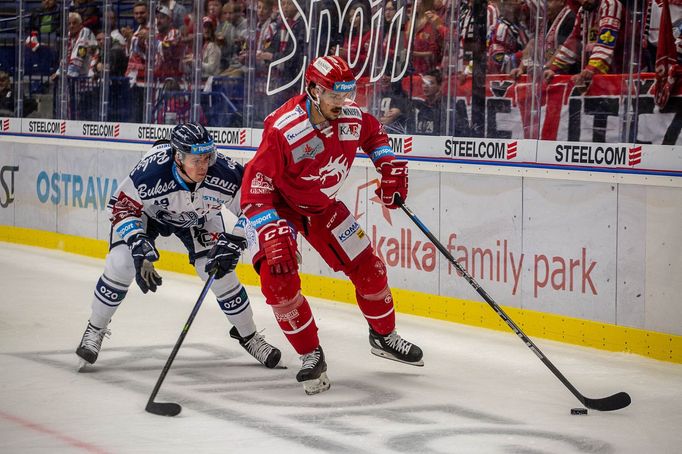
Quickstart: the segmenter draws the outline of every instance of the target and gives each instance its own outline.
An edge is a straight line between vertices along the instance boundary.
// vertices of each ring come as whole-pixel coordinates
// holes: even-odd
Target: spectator
[[[94,33],[98,33],[101,28],[101,12],[95,0],[74,0],[70,8],[69,7],[70,12],[75,12],[79,14],[82,20],[82,24]]]
[[[413,44],[413,51],[411,57],[413,68],[416,73],[424,74],[433,69],[439,67],[443,59],[447,30],[440,16],[433,11],[433,0],[425,0],[418,2]],[[407,34],[411,29],[411,25],[407,24],[405,28]]]
[[[385,34],[388,29],[392,21],[396,14],[396,7],[394,1],[387,1],[384,6],[384,23],[383,28]]]
[[[274,51],[273,63],[281,59],[284,60],[273,67],[272,73],[275,80],[270,79],[268,88],[269,92],[283,87],[287,87],[277,92],[277,98],[273,100],[275,105],[279,105],[291,97],[299,93],[300,87],[294,81],[302,75],[305,37],[305,24],[294,0],[281,0],[282,9],[277,24],[277,31],[273,44]]]
[[[257,3],[256,13],[257,17],[256,36],[255,40],[256,44],[255,60],[255,97],[254,101],[255,107],[254,116],[254,120],[258,122],[262,121],[271,111],[271,106],[266,91],[268,72],[269,65],[273,58],[274,52],[273,43],[277,30],[276,11],[274,7],[275,0],[259,0]],[[247,57],[246,52],[242,52],[240,58],[243,63]]]
[[[181,32],[173,26],[171,10],[166,6],[161,5],[157,8],[156,15],[156,24],[157,32],[155,40],[156,49],[154,67],[154,76],[156,81],[164,81],[169,78],[173,78],[178,79],[178,83],[183,77],[183,62],[186,51],[185,46],[182,40]]]
[[[92,54],[91,49],[97,46],[95,37],[92,31],[83,25],[81,17],[78,13],[72,12],[68,14],[68,31],[67,52],[66,56],[67,60],[66,69],[67,67],[67,77],[73,78],[87,75]],[[51,76],[51,80],[56,79],[59,75],[59,69]]]
[[[575,63],[587,62],[581,68],[580,72],[571,78],[575,85],[587,87],[595,74],[618,73],[622,71],[623,63],[623,34],[621,28],[624,12],[623,4],[618,0],[576,0],[580,6],[572,32],[553,57],[544,75],[546,80],[550,80],[557,73],[568,73]],[[582,43],[582,37],[586,37],[588,41]]]
[[[257,3],[256,15],[257,13],[256,40],[256,67],[257,77],[267,71],[267,66],[273,57],[273,50],[272,45],[277,29],[277,17],[275,13],[274,0],[259,0]]]
[[[116,15],[113,9],[108,9],[106,13],[110,28],[110,35],[112,47],[116,43],[122,48],[126,49],[128,42],[126,38],[118,27],[118,23]]]
[[[478,43],[474,35],[473,18],[472,14],[473,12],[474,0],[467,0],[467,3],[461,7],[460,16],[460,50],[458,70],[461,79],[472,74],[473,68],[474,50],[478,47]],[[498,0],[489,0],[487,7],[487,18],[486,23],[487,27],[487,31],[486,35],[488,36],[497,22],[499,15]]]
[[[15,96],[12,87],[11,80],[9,74],[3,71],[0,71],[0,116],[6,116],[11,117],[15,116]],[[36,100],[31,98],[24,98],[23,103],[23,116],[25,117],[37,110],[38,105]]]
[[[382,49],[387,61],[391,62],[396,61],[396,68],[404,68],[404,62],[407,57],[405,48],[406,44],[406,37],[403,29],[404,24],[401,20],[402,16],[396,18],[397,9],[396,8],[396,2],[390,1],[386,1],[384,8],[384,15],[383,32]]]
[[[143,121],[144,92],[149,31],[148,15],[147,4],[141,1],[134,5],[133,10],[133,17],[137,26],[135,31],[129,40],[128,53],[129,57],[125,75],[130,81],[132,89],[132,121],[139,123]]]
[[[56,0],[42,0],[40,7],[31,12],[30,27],[31,31],[35,31],[41,34],[52,34],[59,35],[61,27],[61,12],[57,4]]]
[[[422,76],[423,99],[415,98],[413,102],[414,128],[414,134],[441,135],[441,130],[442,96],[441,89],[443,81],[441,71],[437,69],[433,69],[426,74]]]
[[[344,38],[340,49],[338,55],[347,61],[356,79],[362,76],[364,72],[369,51],[370,41],[372,34],[369,23],[370,15],[366,6],[363,2],[357,2],[352,4],[347,15],[347,21],[344,27]]]
[[[216,28],[220,22],[221,18],[222,1],[218,0],[208,0],[206,6],[206,16],[210,17],[216,25]]]
[[[202,19],[203,29],[202,68],[202,73],[203,77],[217,76],[220,72],[221,48],[216,44],[215,33],[216,23],[211,16],[206,16]]]
[[[79,119],[83,117],[89,119],[92,112],[92,102],[88,102],[82,110],[75,104],[81,100],[89,101],[82,95],[90,90],[89,81],[79,79],[87,76],[90,68],[90,61],[97,43],[93,32],[82,24],[82,19],[78,13],[72,12],[68,16],[68,27],[67,50],[65,57],[66,75],[68,81],[66,99],[67,110],[66,115],[67,119]],[[60,68],[49,77],[51,82],[62,76]]]
[[[500,0],[500,15],[497,22],[493,27],[490,33],[488,48],[488,58],[487,71],[491,74],[507,74],[519,65],[521,60],[523,51],[529,41],[527,32],[520,17],[522,4],[522,0]]]
[[[385,126],[386,132],[397,134],[406,134],[406,115],[408,111],[407,104],[407,99],[402,90],[400,82],[391,82],[390,75],[383,75],[381,79],[380,92],[381,97],[379,102],[380,122]]]
[[[550,61],[556,51],[564,42],[571,33],[575,19],[575,13],[569,6],[566,0],[547,0],[546,10],[547,16],[547,28],[544,43],[544,60],[540,62],[534,62],[532,56],[535,41],[530,39],[526,46],[523,53],[523,57],[519,66],[510,73],[515,79],[526,72],[531,68],[541,67]],[[537,8],[531,8],[531,17],[535,16],[532,12],[537,12]],[[533,5],[533,2],[528,2]]]
[[[236,72],[241,75],[241,65],[238,60],[239,54],[246,40],[247,28],[247,22],[243,15],[243,4],[230,1],[223,6],[224,20],[217,34],[217,39],[221,47],[222,54],[221,59],[221,67],[227,71]]]
[[[172,28],[180,30],[184,28],[186,19],[188,15],[187,10],[183,5],[179,3],[175,0],[160,0],[159,7],[163,6],[167,8],[170,13]]]

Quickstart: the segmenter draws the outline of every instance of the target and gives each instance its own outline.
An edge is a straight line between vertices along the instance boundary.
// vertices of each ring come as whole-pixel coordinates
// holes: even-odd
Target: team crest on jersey
[[[339,141],[355,141],[359,140],[360,136],[361,125],[356,123],[338,123],[339,135]]]
[[[323,151],[324,146],[320,138],[315,136],[310,140],[302,144],[295,148],[291,152],[295,164],[305,159],[314,159],[316,155]]]
[[[260,172],[257,172],[254,178],[251,183],[250,192],[252,194],[261,194],[270,193],[274,192],[274,186],[270,177],[268,177]]]
[[[329,162],[319,169],[317,175],[311,175],[302,177],[303,180],[310,181],[319,181],[321,185],[320,191],[329,197],[333,197],[340,189],[347,176],[349,165],[345,157],[342,155],[334,159],[330,158]],[[334,181],[334,184],[330,186],[326,186],[330,181]]]

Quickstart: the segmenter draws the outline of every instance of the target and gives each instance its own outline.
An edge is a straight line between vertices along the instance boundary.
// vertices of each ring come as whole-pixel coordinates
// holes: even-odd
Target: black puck
[[[588,413],[587,409],[585,408],[572,408],[571,411],[571,415],[587,415]]]

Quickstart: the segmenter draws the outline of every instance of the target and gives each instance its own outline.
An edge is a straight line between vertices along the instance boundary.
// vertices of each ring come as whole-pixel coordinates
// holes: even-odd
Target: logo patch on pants
[[[355,219],[350,215],[331,231],[343,251],[347,254],[348,258],[352,261],[362,252],[368,247],[370,243],[368,238],[364,231]]]

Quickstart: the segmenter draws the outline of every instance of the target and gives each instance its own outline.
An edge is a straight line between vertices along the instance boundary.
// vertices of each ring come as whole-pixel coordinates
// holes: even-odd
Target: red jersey
[[[595,73],[616,73],[621,72],[624,40],[621,25],[624,18],[623,6],[620,0],[601,0],[598,8],[593,11],[589,11],[581,7],[578,11],[573,31],[555,54],[550,67],[555,72],[565,71],[576,63],[580,63],[581,69],[587,69]]]
[[[376,167],[395,158],[388,141],[388,137],[379,121],[371,115],[363,112],[354,102],[347,101],[337,119],[329,122],[329,126],[318,129],[309,120],[311,106],[306,95],[298,95],[288,101],[265,119],[262,141],[253,159],[247,164],[242,185],[241,207],[256,229],[279,218],[276,211],[278,207],[288,207],[303,215],[313,215],[323,211],[335,202],[335,197],[342,186],[354,161],[358,147],[368,154]]]

